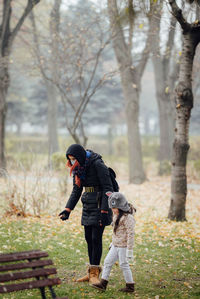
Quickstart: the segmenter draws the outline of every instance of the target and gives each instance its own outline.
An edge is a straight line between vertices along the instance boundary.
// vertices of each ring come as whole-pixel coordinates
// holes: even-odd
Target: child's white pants
[[[102,279],[107,280],[108,280],[113,264],[118,260],[119,261],[119,265],[121,269],[123,272],[124,278],[127,284],[128,283],[134,283],[131,270],[126,256],[127,248],[117,247],[116,247],[112,245],[104,261],[104,265],[102,273]]]

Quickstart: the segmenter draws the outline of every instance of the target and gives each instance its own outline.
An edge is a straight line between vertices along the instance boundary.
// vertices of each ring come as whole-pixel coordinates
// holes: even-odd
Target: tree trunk
[[[48,122],[47,120],[48,128],[48,163],[51,168],[51,155],[59,150],[58,138],[57,125],[57,97],[56,88],[53,82],[56,82],[58,75],[58,61],[57,63],[58,57],[58,47],[59,37],[58,39],[59,32],[60,14],[59,12],[60,8],[61,0],[56,0],[52,8],[49,25],[50,29],[51,39],[51,51],[50,58],[48,62],[48,66],[50,70],[50,74],[51,80],[47,77],[45,70],[46,67],[41,63],[41,56],[40,46],[38,38],[38,33],[36,25],[35,17],[33,12],[31,12],[30,17],[33,29],[33,37],[34,39],[36,56],[38,61],[41,74],[45,83],[47,93],[48,101]]]
[[[6,110],[6,103],[5,99],[6,97],[4,87],[3,89],[1,82],[0,85],[0,172],[1,174],[1,169],[5,169],[6,168],[5,151],[5,128]]]
[[[170,65],[174,65],[175,62],[171,59],[171,55],[174,43],[175,29],[177,20],[173,16],[170,20],[170,26],[168,36],[166,36],[167,40],[164,54],[161,53],[159,45],[160,43],[161,19],[162,14],[163,10],[163,5],[164,1],[163,0],[157,3],[154,12],[154,17],[152,23],[152,41],[151,46],[153,55],[152,59],[154,68],[155,81],[156,91],[156,97],[158,106],[159,116],[160,142],[159,157],[160,163],[159,170],[159,174],[162,175],[163,173],[162,165],[165,160],[170,160],[171,156],[172,148],[172,133],[173,131],[172,124],[174,124],[172,110],[172,104],[170,98],[170,87],[169,89],[170,81]]]
[[[168,94],[166,92],[166,81],[164,77],[163,64],[163,62],[154,57],[153,58],[154,72],[155,76],[156,88],[156,97],[158,106],[159,114],[160,141],[159,158],[160,161],[166,160],[170,160],[171,147],[169,130],[170,126],[169,124],[172,122],[171,116],[170,101]]]
[[[146,114],[145,112],[144,119],[144,132],[146,136],[147,134],[147,136],[151,134],[150,123],[150,117],[148,111]]]
[[[8,70],[9,66],[9,57],[11,50],[13,42],[23,23],[27,16],[33,8],[40,0],[36,0],[32,1],[28,1],[24,10],[22,14],[17,23],[15,22],[15,26],[11,32],[10,28],[11,20],[12,9],[12,5],[11,1],[2,1],[2,10],[3,10],[0,27],[0,86],[0,168],[6,168],[5,152],[4,154],[5,148],[5,129],[6,111],[7,113],[6,104],[6,98],[9,85],[9,74]]]
[[[139,128],[139,99],[137,91],[133,86],[133,75],[130,68],[126,68],[126,69],[120,72],[121,79],[123,92],[125,100],[125,106],[126,118],[128,133],[128,142],[129,164],[129,182],[131,183],[140,184],[145,181],[145,174],[143,168],[142,156],[142,152]]]
[[[128,133],[128,141],[129,163],[129,183],[134,183],[139,184],[145,181],[146,177],[143,168],[142,156],[142,152],[139,128],[139,106],[138,83],[139,81],[134,73],[134,69],[132,67],[132,60],[130,48],[126,43],[119,19],[117,5],[115,0],[108,0],[108,8],[110,20],[110,26],[112,31],[112,35],[113,45],[119,68],[121,81],[125,102],[125,106],[126,118]]]
[[[108,128],[107,136],[108,140],[108,155],[111,156],[112,156],[113,152],[113,127],[111,123]]]
[[[0,57],[0,171],[1,173],[1,169],[5,169],[6,168],[5,149],[5,128],[6,116],[7,108],[6,101],[6,97],[9,85],[9,81],[8,64],[8,57]]]
[[[159,157],[159,161],[170,160],[171,156],[171,154],[172,148],[171,150],[170,134],[169,129],[170,131],[170,123],[172,123],[172,118],[170,112],[170,105],[169,96],[165,93],[164,89],[162,96],[160,93],[160,98],[158,95],[158,105],[159,113],[160,133],[160,142]]]
[[[175,96],[175,91],[174,91],[176,83],[179,73],[180,69],[180,65],[179,63],[175,63],[172,69],[171,73],[169,77],[169,92],[170,108],[170,112],[171,120],[169,123],[170,145],[171,143],[171,153],[170,160],[172,156],[172,151],[173,143],[175,135],[174,136],[175,120],[175,113],[176,109]]]
[[[50,61],[51,75],[53,82],[57,82],[58,80],[58,59],[59,53],[58,49],[59,45],[59,36],[60,16],[60,12],[61,0],[55,0],[52,8],[50,22],[49,24],[51,36],[51,54]],[[48,134],[49,152],[49,156],[50,158],[51,154],[59,150],[58,138],[57,121],[57,94],[55,85],[51,82],[46,82],[48,97]],[[47,81],[45,78],[43,80]]]
[[[178,85],[176,89],[176,118],[175,139],[173,144],[172,161],[171,191],[171,202],[168,217],[169,219],[179,221],[186,221],[185,207],[186,203],[187,187],[187,178],[186,171],[187,155],[189,148],[188,136],[189,128],[189,123],[191,110],[193,106],[192,82],[192,73],[193,61],[195,53],[196,44],[194,36],[189,31],[183,35],[183,45],[182,58],[180,66],[179,81]]]
[[[56,97],[55,86],[49,81],[44,78],[47,92],[48,98],[48,148],[49,158],[55,151],[56,153],[59,149],[58,141],[57,126],[57,104]]]
[[[16,120],[17,131],[16,132],[17,136],[20,136],[21,135],[21,131],[22,125],[20,121],[21,120],[17,121]]]

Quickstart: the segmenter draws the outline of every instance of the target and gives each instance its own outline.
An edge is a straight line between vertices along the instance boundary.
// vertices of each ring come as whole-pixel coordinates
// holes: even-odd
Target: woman
[[[89,281],[90,284],[99,283],[99,275],[101,270],[100,263],[102,252],[102,237],[105,226],[111,224],[112,218],[112,212],[108,205],[108,198],[105,192],[113,191],[112,183],[109,172],[100,155],[90,150],[85,150],[81,145],[73,144],[67,149],[66,156],[68,160],[67,164],[70,169],[70,174],[73,173],[73,189],[64,211],[62,211],[59,215],[62,220],[67,220],[71,212],[75,207],[80,197],[83,205],[81,223],[84,227],[85,237],[87,243],[88,249],[89,262],[90,264],[87,275],[77,280],[77,282]]]

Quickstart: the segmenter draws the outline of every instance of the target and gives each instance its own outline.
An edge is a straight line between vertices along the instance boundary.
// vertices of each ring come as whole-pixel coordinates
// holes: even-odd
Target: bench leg
[[[43,287],[41,287],[40,290],[42,298],[42,299],[46,299],[45,290],[45,288]]]
[[[49,288],[51,295],[53,299],[56,299],[56,295],[52,287],[53,286],[49,286]]]

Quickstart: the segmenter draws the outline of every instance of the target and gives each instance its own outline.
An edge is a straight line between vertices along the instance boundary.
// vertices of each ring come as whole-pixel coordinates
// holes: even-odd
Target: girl
[[[109,207],[112,208],[113,214],[113,228],[112,245],[105,259],[104,264],[102,275],[100,283],[94,284],[92,286],[100,290],[106,290],[107,285],[109,276],[113,265],[119,259],[119,265],[123,272],[124,278],[126,282],[126,287],[119,290],[125,292],[134,292],[134,283],[131,270],[129,265],[129,261],[133,259],[134,232],[134,228],[135,224],[134,216],[136,209],[132,205],[128,203],[124,195],[119,192],[107,192],[106,195],[109,196]]]

